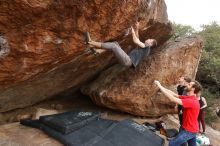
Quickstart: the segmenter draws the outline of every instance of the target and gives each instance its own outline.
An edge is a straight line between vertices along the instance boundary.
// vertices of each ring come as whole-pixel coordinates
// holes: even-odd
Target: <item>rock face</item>
[[[104,52],[98,57],[93,56],[86,53],[83,41],[83,32],[88,31],[90,32],[94,40],[106,41],[113,40],[119,41],[120,45],[127,51],[130,51],[128,46],[133,44],[131,40],[131,35],[125,35],[129,27],[134,24],[137,19],[141,17],[141,28],[140,33],[141,39],[146,38],[156,38],[161,45],[170,37],[172,30],[167,18],[166,7],[164,0],[123,0],[125,1],[111,0],[109,1],[103,0],[20,0],[0,0],[0,41],[1,45],[0,52],[0,112],[6,111],[27,106],[51,97],[59,93],[70,89],[73,91],[77,89],[84,83],[93,77],[102,70],[115,62],[115,58],[108,52]]]
[[[90,84],[82,88],[82,93],[89,95],[96,104],[123,111],[133,114],[143,116],[147,116],[151,117],[160,116],[165,114],[174,112],[174,105],[170,104],[170,103],[166,97],[159,93],[157,88],[153,83],[154,80],[159,80],[163,86],[164,85],[169,88],[173,89],[178,80],[179,76],[188,76],[192,78],[195,78],[196,73],[201,54],[202,40],[198,37],[187,38],[173,42],[169,42],[159,48],[155,48],[148,58],[144,58],[146,59],[141,62],[136,70],[132,68],[124,68],[117,64],[109,68],[103,72],[101,74],[97,79]]]

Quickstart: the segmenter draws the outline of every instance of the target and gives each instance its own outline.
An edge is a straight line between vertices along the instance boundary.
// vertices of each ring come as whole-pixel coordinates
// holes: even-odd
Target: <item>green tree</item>
[[[209,25],[203,25],[201,26],[202,30],[197,34],[201,35],[204,39],[205,43],[204,49],[206,50],[204,51],[211,52],[215,57],[220,56],[220,25],[219,27],[218,23],[214,22]]]
[[[174,36],[171,38],[174,39],[181,37],[179,38],[183,37],[186,37],[191,35],[195,33],[196,32],[194,28],[189,25],[175,24],[177,23],[173,22],[172,25],[174,32]]]
[[[197,79],[199,80],[209,88],[212,93],[220,94],[220,26],[215,22],[212,23],[208,25],[203,25],[201,26],[202,30],[197,33],[204,38],[204,46],[201,60],[199,66],[199,67],[197,75]]]

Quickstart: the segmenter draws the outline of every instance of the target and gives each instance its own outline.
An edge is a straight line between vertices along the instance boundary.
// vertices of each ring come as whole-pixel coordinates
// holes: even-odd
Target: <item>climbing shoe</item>
[[[84,36],[85,38],[84,42],[85,40],[85,44],[89,44],[87,43],[91,41],[91,40],[89,32],[85,32]]]
[[[94,48],[88,48],[84,51],[89,54],[93,54],[95,56],[99,55],[101,53],[97,52]]]

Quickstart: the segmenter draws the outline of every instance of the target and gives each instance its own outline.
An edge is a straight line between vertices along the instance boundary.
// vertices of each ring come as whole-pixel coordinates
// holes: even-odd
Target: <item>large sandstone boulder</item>
[[[98,78],[86,86],[81,89],[83,93],[89,95],[92,99],[97,105],[103,106],[137,115],[153,117],[160,116],[165,114],[174,112],[174,105],[170,104],[168,99],[158,92],[158,89],[153,83],[154,80],[159,80],[161,84],[173,90],[177,82],[179,77],[184,75],[192,78],[196,78],[195,77],[201,54],[202,40],[198,37],[191,37],[173,42],[169,42],[159,48],[154,49],[149,57],[142,61],[136,70],[132,68],[126,68],[119,65],[115,65],[102,72]]]
[[[129,27],[134,24],[137,19],[141,17],[141,27],[140,34],[141,38],[156,38],[161,45],[171,36],[172,30],[167,18],[166,7],[164,0],[111,0],[109,1],[103,0],[14,0],[0,0],[0,41],[1,45],[0,52],[0,112],[11,110],[17,108],[21,108],[49,98],[59,93],[69,90],[74,91],[87,81],[92,78],[103,69],[115,62],[115,58],[108,52],[103,53],[98,58],[92,55],[88,55],[85,51],[85,47],[83,43],[83,33],[90,30],[93,39],[102,41],[115,40],[120,42],[125,51],[130,51],[128,46],[132,44],[131,35],[125,35]]]

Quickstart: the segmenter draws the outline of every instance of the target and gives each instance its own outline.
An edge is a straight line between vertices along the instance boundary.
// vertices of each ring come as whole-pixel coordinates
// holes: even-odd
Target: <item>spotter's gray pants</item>
[[[104,42],[106,43],[102,43],[101,46],[103,49],[108,49],[113,51],[119,61],[119,63],[125,66],[129,66],[128,67],[132,66],[132,62],[129,55],[125,53],[119,45],[118,42]]]

